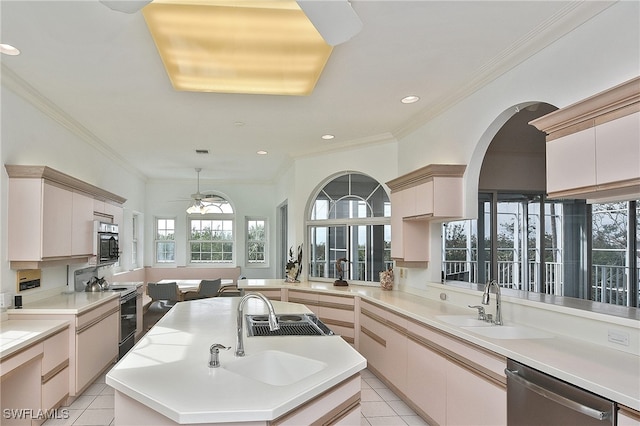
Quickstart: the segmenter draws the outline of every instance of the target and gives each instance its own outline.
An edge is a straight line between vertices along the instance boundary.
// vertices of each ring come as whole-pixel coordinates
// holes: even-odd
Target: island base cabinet
[[[41,371],[42,345],[37,345],[5,361],[0,364],[0,403],[2,414],[0,425],[40,425],[43,421],[34,419],[40,409],[41,385]]]
[[[326,425],[359,426],[361,422],[361,411],[360,407],[361,395],[361,379],[358,373],[291,411],[273,420],[205,423],[191,423],[203,426],[207,425],[228,426],[289,426],[312,425]],[[144,425],[153,426],[171,426],[180,424],[126,395],[116,390],[115,395],[115,425],[140,426]]]

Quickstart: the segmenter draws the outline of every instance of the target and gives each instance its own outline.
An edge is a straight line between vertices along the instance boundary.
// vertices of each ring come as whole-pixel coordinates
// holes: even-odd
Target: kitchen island
[[[248,337],[243,328],[245,357],[236,357],[236,314],[240,298],[210,298],[179,303],[166,314],[107,375],[106,383],[115,389],[115,423],[119,425],[150,424],[234,424],[238,425],[307,424],[329,415],[340,424],[360,424],[360,371],[366,367],[366,360],[338,336],[286,336]],[[311,313],[304,305],[273,301],[276,314]],[[244,309],[244,314],[267,314],[263,301],[249,298]],[[209,368],[210,348],[215,342],[231,349],[219,351],[220,368]]]

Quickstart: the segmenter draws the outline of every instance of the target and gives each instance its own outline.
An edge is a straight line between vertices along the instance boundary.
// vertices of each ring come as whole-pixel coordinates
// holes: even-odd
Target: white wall
[[[112,156],[105,155],[99,147],[80,137],[81,130],[69,116],[71,129],[64,127],[31,104],[3,85],[1,104],[2,109],[1,154],[2,164],[45,165],[128,199],[125,204],[125,218],[130,218],[132,210],[142,211],[144,207],[145,181],[129,165]],[[10,269],[7,254],[7,200],[8,178],[3,165],[0,175],[1,237],[2,244],[0,264],[0,291],[16,294],[16,271]],[[67,268],[63,266],[42,268],[42,285],[40,289],[30,290],[24,293],[25,301],[67,285]],[[64,117],[63,111],[53,111],[44,99],[35,99],[36,103],[50,114]],[[129,235],[121,235],[121,241],[125,246],[124,256],[130,255]],[[74,269],[83,265],[73,265]]]
[[[550,46],[529,59],[399,141],[398,148],[398,173],[403,174],[431,163],[451,163],[468,164],[465,176],[465,210],[467,219],[477,216],[477,196],[479,172],[484,154],[496,132],[515,112],[515,106],[525,106],[533,102],[545,102],[561,108],[638,76],[640,72],[640,28],[637,23],[640,12],[640,2],[626,1],[617,3]],[[412,270],[408,285],[423,287],[426,281],[439,281],[441,265],[440,258],[440,236],[432,226],[431,263],[426,271]]]

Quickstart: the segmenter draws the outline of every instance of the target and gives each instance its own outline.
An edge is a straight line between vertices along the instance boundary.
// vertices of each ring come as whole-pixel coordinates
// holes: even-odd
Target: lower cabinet
[[[69,353],[68,349],[69,331],[67,327],[44,339],[31,345],[17,353],[0,360],[0,403],[2,411],[1,425],[39,425],[46,419],[46,415],[66,402],[69,392]]]
[[[15,311],[9,314],[9,319],[39,319],[66,320],[71,324],[67,341],[69,382],[67,387],[69,396],[74,397],[78,396],[103,372],[117,359],[120,328],[119,324],[120,308],[119,297],[108,300],[83,313],[77,315],[64,313],[58,314],[53,313],[39,314],[25,314]]]
[[[617,414],[617,426],[640,426],[640,412],[632,409],[625,406],[619,406],[619,410]]]
[[[427,326],[407,317],[396,314],[382,307],[365,301],[360,301],[360,351],[367,359],[369,368],[377,374],[431,425],[491,425],[506,424],[506,378],[504,374],[506,358]]]
[[[308,307],[324,323],[335,333],[339,335],[346,341],[352,345],[356,345],[355,320],[355,298],[351,295],[329,295],[288,289],[287,294],[287,301],[295,303],[301,303]]]

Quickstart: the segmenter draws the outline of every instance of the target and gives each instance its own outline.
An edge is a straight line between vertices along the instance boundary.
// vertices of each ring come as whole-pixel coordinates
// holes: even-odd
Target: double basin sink
[[[309,335],[322,336],[335,335],[332,331],[313,314],[276,314],[280,328],[277,330],[270,330],[267,315],[246,315],[245,317],[247,326],[248,336],[300,336]]]
[[[541,330],[519,325],[513,325],[507,326],[503,325],[499,326],[485,322],[487,321],[477,319],[474,315],[441,315],[434,317],[438,320],[448,324],[453,325],[470,332],[494,339],[538,339],[551,338],[554,336]]]

